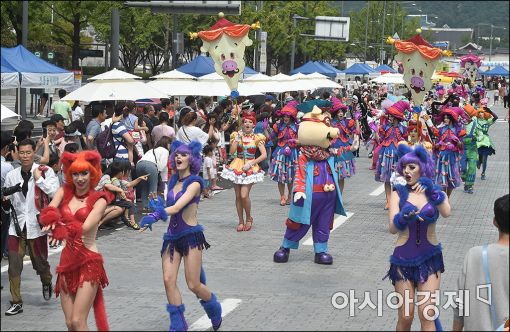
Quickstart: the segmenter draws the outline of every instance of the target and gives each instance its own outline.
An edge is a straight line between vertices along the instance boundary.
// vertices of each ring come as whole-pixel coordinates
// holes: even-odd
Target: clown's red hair
[[[97,185],[102,175],[101,168],[100,164],[101,158],[100,154],[96,151],[83,151],[78,153],[74,153],[64,152],[61,158],[62,163],[65,176],[65,180],[67,184],[75,186],[73,184],[72,174],[81,172],[85,171],[89,171],[90,175],[90,189],[94,189]]]

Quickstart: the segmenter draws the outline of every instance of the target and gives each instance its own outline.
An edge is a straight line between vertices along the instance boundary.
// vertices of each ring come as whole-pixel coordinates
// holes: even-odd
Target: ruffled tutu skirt
[[[390,268],[387,274],[383,279],[389,278],[394,286],[397,281],[411,281],[415,286],[426,282],[431,274],[444,273],[444,264],[441,245],[438,245],[428,252],[412,259],[403,259],[398,257],[395,254],[390,257]]]
[[[272,180],[281,183],[292,183],[294,180],[297,165],[299,156],[298,148],[290,148],[290,155],[288,156],[284,154],[285,148],[278,146],[273,153],[273,157],[271,162],[270,175]]]
[[[378,158],[376,166],[375,180],[381,182],[390,182],[392,174],[396,170],[397,162],[398,162],[397,147],[392,144],[388,146],[382,146],[378,154]]]
[[[443,188],[450,188],[450,189],[458,187],[461,183],[460,168],[460,158],[457,152],[445,150],[438,153],[436,160],[436,174],[435,183]]]
[[[220,175],[224,178],[236,184],[244,185],[249,184],[263,182],[264,178],[264,171],[257,165],[252,166],[247,172],[242,169],[246,162],[239,158],[235,158],[229,165],[225,166],[223,170]]]

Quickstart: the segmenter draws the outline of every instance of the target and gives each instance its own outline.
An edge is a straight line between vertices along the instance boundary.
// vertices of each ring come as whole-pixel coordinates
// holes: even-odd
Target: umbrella
[[[381,84],[385,84],[383,83],[390,84],[405,84],[403,77],[403,74],[397,74],[399,73],[391,74],[393,73],[388,73],[380,76],[372,80],[371,81],[371,82]]]
[[[132,101],[149,98],[168,98],[167,94],[148,85],[143,83],[143,82],[130,79],[131,80],[101,80],[92,82],[85,85],[65,96],[62,100],[78,100],[86,102],[106,100],[132,100]]]
[[[190,75],[174,69],[174,70],[167,72],[154,76],[150,77],[152,78],[159,79],[164,79],[181,80],[185,79],[187,80],[191,80],[195,78],[194,76]]]
[[[14,117],[18,117],[20,116],[2,104],[1,105],[1,121],[2,121],[7,118]]]
[[[136,79],[140,79],[141,77],[119,70],[115,68],[109,71],[95,76],[88,79],[89,81],[100,80],[121,80]]]

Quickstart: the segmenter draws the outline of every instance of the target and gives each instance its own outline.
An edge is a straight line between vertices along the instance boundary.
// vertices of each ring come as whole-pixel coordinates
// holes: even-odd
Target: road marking
[[[115,229],[117,231],[120,230],[121,230],[125,227],[120,227]]]
[[[354,213],[348,212],[347,211],[347,216],[343,216],[339,215],[334,219],[333,229],[329,232],[332,232],[337,228],[344,223],[350,218],[352,217]],[[303,245],[309,245],[309,246],[313,245],[313,239],[314,238],[310,237],[304,242],[303,241]]]
[[[496,122],[503,123],[507,122],[506,123],[509,121],[508,120],[502,119],[497,119]]]
[[[242,300],[237,299],[228,298],[221,302],[222,312],[222,318],[223,318],[241,304]],[[211,322],[207,315],[203,315],[202,317],[195,322],[189,327],[189,331],[201,331],[206,330],[211,328],[212,326]]]
[[[385,190],[384,184],[382,184],[382,185],[373,191],[368,195],[372,196],[377,196],[383,193]]]
[[[49,248],[48,255],[48,257],[57,253],[60,253],[63,249],[63,247],[65,246],[61,245],[56,249]],[[5,264],[7,265],[1,267],[1,273],[7,272],[9,264]],[[31,261],[29,258],[28,260],[24,260],[23,263],[25,265],[31,263]],[[29,256],[28,255],[28,253],[27,253],[25,257]]]

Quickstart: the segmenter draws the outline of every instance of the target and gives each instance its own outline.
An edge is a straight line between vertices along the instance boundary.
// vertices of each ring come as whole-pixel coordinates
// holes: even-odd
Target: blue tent
[[[501,66],[496,66],[496,67],[488,71],[483,72],[481,73],[482,75],[491,76],[503,76],[508,77],[509,75],[509,71],[503,67]]]
[[[2,73],[10,68],[21,75],[21,87],[26,88],[39,88],[62,87],[70,86],[74,85],[74,73],[56,66],[36,56],[21,45],[11,48],[1,48],[1,57]]]
[[[296,68],[289,73],[292,75],[298,73],[307,74],[311,74],[315,72],[331,77],[336,77],[336,72],[323,66],[319,65],[312,61],[309,61],[300,67]]]
[[[211,73],[215,71],[214,68],[214,63],[213,58],[200,55],[198,56],[190,62],[176,69],[177,70],[190,75],[197,77],[203,76]]]
[[[342,71],[334,67],[330,64],[326,62],[320,61],[315,61],[315,63],[319,65],[327,68],[328,69],[333,71],[338,74],[342,73]]]
[[[210,57],[199,55],[194,59],[190,62],[176,69],[179,71],[196,77],[200,77],[215,72],[214,65],[214,60]],[[258,73],[251,68],[246,66],[244,70],[244,75],[252,75]]]
[[[367,75],[375,71],[374,70],[369,66],[365,64],[359,63],[355,63],[350,67],[341,72],[347,75]]]
[[[397,73],[398,72],[391,67],[385,64],[382,64],[374,69],[375,71],[380,72],[384,71],[387,72],[393,73]]]

